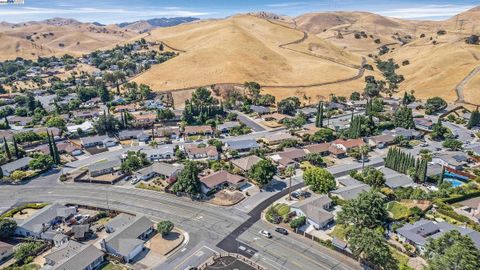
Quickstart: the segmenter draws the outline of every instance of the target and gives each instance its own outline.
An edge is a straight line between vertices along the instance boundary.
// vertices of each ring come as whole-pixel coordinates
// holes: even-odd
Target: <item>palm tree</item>
[[[152,140],[149,144],[152,148],[157,148],[158,146],[158,142],[156,140]]]
[[[289,177],[289,195],[288,200],[291,200],[291,192],[292,182],[292,178],[295,174],[295,168],[290,166],[285,169],[284,174],[287,177]]]
[[[369,148],[368,144],[362,144],[358,149],[359,154],[361,155],[362,161],[362,171],[364,170],[365,162],[365,158],[368,154],[370,150],[370,146]]]

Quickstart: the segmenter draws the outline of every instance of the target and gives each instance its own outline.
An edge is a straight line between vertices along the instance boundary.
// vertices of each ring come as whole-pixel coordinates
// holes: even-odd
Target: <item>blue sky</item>
[[[237,13],[243,13],[253,11],[268,11],[284,15],[294,16],[309,12],[336,11],[369,11],[392,17],[418,19],[438,20],[447,18],[478,5],[480,5],[480,1],[458,0],[454,1],[436,0],[411,0],[403,1],[381,0],[317,0],[306,1],[298,0],[179,0],[175,1],[169,0],[136,0],[130,1],[120,0],[24,0],[24,4],[16,5],[0,5],[0,21],[15,22],[20,22],[32,20],[41,20],[54,17],[61,17],[72,18],[86,22],[115,23],[160,17],[193,16],[203,18],[221,18]]]

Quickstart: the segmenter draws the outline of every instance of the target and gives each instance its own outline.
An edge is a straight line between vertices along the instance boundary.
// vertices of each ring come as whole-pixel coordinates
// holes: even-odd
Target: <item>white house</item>
[[[334,215],[327,210],[331,208],[332,200],[328,196],[324,195],[315,195],[311,197],[294,203],[291,207],[291,210],[295,212],[297,216],[305,216],[307,219],[307,224],[312,226],[318,230],[327,228],[334,223]]]

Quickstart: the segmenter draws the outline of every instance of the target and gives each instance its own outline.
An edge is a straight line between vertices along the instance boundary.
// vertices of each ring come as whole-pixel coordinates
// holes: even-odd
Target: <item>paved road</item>
[[[257,132],[261,131],[265,131],[265,128],[260,125],[251,119],[246,115],[243,113],[239,111],[232,111],[237,114],[237,116],[238,120],[242,122],[252,129],[253,131]]]

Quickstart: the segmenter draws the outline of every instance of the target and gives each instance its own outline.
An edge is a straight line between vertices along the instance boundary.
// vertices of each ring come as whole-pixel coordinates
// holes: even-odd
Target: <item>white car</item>
[[[139,178],[134,178],[131,180],[131,184],[134,185],[138,183],[138,181],[139,183],[141,179]]]
[[[259,230],[259,234],[267,238],[272,238],[272,236],[269,232],[265,230],[261,230],[260,232]]]

